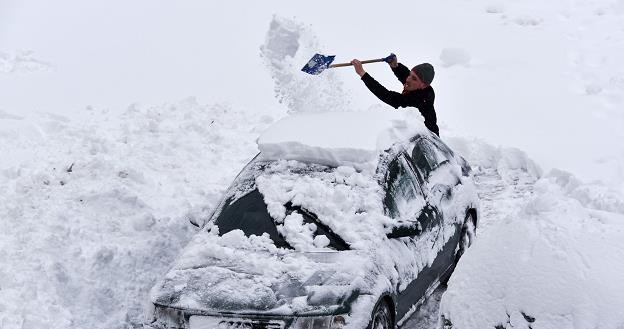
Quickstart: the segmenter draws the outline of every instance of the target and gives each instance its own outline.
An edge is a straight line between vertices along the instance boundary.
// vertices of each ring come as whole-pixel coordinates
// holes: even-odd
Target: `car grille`
[[[274,320],[260,320],[238,319],[227,319],[219,322],[218,329],[284,329],[285,325],[284,321]]]

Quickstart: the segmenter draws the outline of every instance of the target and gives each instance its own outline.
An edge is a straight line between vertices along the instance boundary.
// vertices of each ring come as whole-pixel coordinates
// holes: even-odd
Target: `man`
[[[360,61],[354,58],[351,62],[357,73],[370,91],[382,101],[395,108],[412,106],[410,107],[416,107],[424,118],[425,126],[434,133],[439,136],[439,130],[434,106],[435,94],[433,89],[430,85],[434,77],[435,72],[433,66],[428,63],[419,64],[410,70],[402,64],[397,62],[397,58],[393,53],[384,60],[387,61],[395,75],[404,86],[403,92],[400,93],[388,90],[367,73],[364,70]]]

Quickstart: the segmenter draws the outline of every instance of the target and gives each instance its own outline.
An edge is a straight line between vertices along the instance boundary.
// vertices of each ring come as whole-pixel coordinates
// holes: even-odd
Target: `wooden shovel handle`
[[[333,64],[329,66],[329,68],[340,67],[352,66],[354,64],[348,63],[341,63],[337,64]],[[361,61],[362,64],[373,63],[377,62],[381,62],[385,61],[383,58],[382,59],[378,59],[368,60]]]

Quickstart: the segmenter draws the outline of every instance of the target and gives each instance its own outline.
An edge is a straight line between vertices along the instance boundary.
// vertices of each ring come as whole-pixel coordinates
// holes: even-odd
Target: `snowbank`
[[[453,322],[454,328],[539,328],[621,328],[624,324],[624,288],[620,283],[624,267],[624,217],[621,213],[621,201],[606,189],[580,183],[569,174],[559,171],[553,171],[536,183],[534,192],[518,210],[494,223],[480,235],[473,247],[465,254],[450,281],[441,303],[441,313]],[[603,197],[609,193],[613,195],[611,199]]]
[[[205,217],[237,172],[257,151],[254,139],[273,120],[269,117],[235,110],[226,105],[200,105],[192,98],[177,103],[155,107],[132,106],[121,114],[91,109],[70,118],[48,115],[31,116],[1,115],[0,120],[0,150],[4,156],[0,170],[0,325],[2,329],[24,328],[123,328],[140,326],[143,319],[143,306],[149,289],[166,271],[195,230],[188,220]]]

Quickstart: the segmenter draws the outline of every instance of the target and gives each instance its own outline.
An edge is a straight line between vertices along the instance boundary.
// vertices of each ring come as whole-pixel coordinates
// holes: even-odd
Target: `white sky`
[[[201,103],[225,101],[248,111],[271,111],[282,107],[274,99],[272,80],[259,55],[272,15],[280,15],[310,25],[322,46],[319,52],[337,55],[336,62],[381,57],[393,51],[410,67],[424,60],[436,66],[436,107],[443,134],[450,129],[456,134],[481,138],[491,143],[517,147],[525,151],[546,169],[552,166],[571,171],[586,179],[598,178],[619,184],[624,181],[624,149],[620,142],[623,136],[624,72],[616,57],[624,48],[624,5],[615,2],[553,1],[546,4],[532,0],[505,4],[482,0],[466,1],[446,0],[433,3],[397,2],[390,4],[357,1],[335,2],[308,2],[270,1],[261,2],[155,1],[28,1],[0,0],[0,53],[11,54],[23,50],[33,50],[33,58],[53,64],[52,71],[0,73],[0,110],[15,114],[38,111],[70,115],[89,105],[121,110],[133,103],[158,104],[196,95]],[[349,67],[339,73],[358,106],[368,106],[377,102]],[[439,57],[444,48],[458,48],[471,56],[468,66],[444,67]],[[373,64],[366,67],[372,75],[392,90],[401,88],[384,64]],[[586,90],[600,90],[595,94],[588,94]]]

